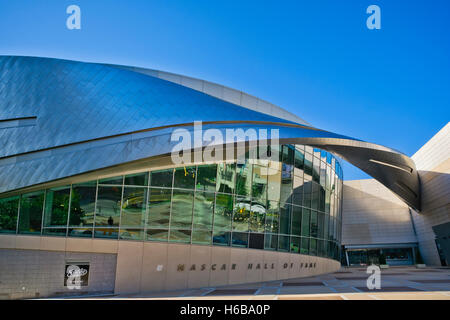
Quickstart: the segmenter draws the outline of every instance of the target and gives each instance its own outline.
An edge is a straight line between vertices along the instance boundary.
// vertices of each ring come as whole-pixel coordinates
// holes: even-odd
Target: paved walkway
[[[418,269],[414,267],[392,267],[381,271],[381,290],[367,290],[366,282],[369,275],[364,268],[343,268],[339,271],[332,274],[303,278],[239,285],[234,285],[212,288],[193,289],[180,291],[121,296],[102,297],[102,299],[234,299],[243,300],[266,299],[290,300],[294,299],[307,300],[322,300],[387,299],[391,300],[400,299],[413,299],[450,300],[450,268],[430,268]]]

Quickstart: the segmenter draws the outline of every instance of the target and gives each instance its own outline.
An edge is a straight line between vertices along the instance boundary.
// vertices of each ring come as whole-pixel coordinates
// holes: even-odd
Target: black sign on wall
[[[78,263],[80,262],[69,263],[67,262],[65,266],[64,282],[64,286],[70,289],[79,289],[83,286],[88,286],[89,272],[89,263],[85,262]]]

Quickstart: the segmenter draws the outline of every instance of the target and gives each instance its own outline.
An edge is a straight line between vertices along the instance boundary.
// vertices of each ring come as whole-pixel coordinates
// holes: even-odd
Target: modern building
[[[239,91],[205,81],[155,70],[121,66],[32,57],[0,56],[0,298],[15,298],[72,294],[151,292],[276,280],[335,272],[347,258],[349,250],[381,243],[383,249],[416,248],[429,251],[432,222],[423,222],[424,248],[415,232],[403,226],[406,218],[422,219],[420,172],[412,159],[393,149],[315,128],[304,120],[272,104]],[[381,207],[376,188],[383,189],[382,199],[391,206],[389,215],[406,236],[385,236],[381,242],[346,218],[357,219],[360,211],[373,218],[358,202]],[[376,204],[357,200],[367,185],[360,183],[343,183],[342,158],[362,169],[376,179],[367,183]],[[443,213],[439,222],[448,221],[448,204],[425,209],[434,217],[433,209]],[[180,133],[189,134],[189,147],[178,151]],[[186,162],[175,164],[173,156],[174,150],[183,155],[192,150]],[[227,139],[204,139],[204,131]],[[232,151],[231,156],[217,153],[222,145]],[[212,146],[215,156],[212,161],[204,155]],[[423,160],[431,168],[441,165],[428,160]],[[271,135],[252,135],[253,130],[258,133],[271,131]],[[442,139],[448,146],[448,128]],[[376,224],[386,215],[374,215]],[[240,132],[229,140],[227,132]],[[78,286],[73,289],[74,271]]]

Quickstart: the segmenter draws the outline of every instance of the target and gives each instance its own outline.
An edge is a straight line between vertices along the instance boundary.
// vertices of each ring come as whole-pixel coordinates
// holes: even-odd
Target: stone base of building
[[[250,283],[304,277],[334,272],[340,268],[340,263],[335,260],[320,257],[284,252],[227,247],[151,242],[30,236],[0,235],[0,299],[16,299],[25,298],[91,295],[96,294],[127,294],[153,292],[160,292],[185,289]],[[80,282],[72,282],[73,278],[68,277],[67,272],[69,266],[75,266],[85,270]]]

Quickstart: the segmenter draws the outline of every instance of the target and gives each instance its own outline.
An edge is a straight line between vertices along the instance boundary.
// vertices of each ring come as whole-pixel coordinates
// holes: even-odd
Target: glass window
[[[304,238],[303,236],[301,239],[301,248],[300,253],[303,254],[309,254],[309,238]]]
[[[114,177],[102,179],[99,180],[99,184],[108,185],[122,185],[123,183],[123,176],[117,176],[119,177]]]
[[[310,255],[312,255],[316,256],[317,254],[317,240],[313,238],[311,238],[310,241]]]
[[[249,235],[248,233],[238,232],[233,232],[232,235],[232,246],[237,247],[248,247],[248,239]]]
[[[168,229],[162,229],[154,228],[156,229],[151,228],[153,229],[147,229],[146,232],[146,240],[151,241],[168,241]]]
[[[249,238],[249,248],[258,249],[264,249],[264,234],[254,233],[250,233]]]
[[[136,229],[124,228],[126,229],[121,228],[120,231],[119,237],[120,239],[133,240],[142,240],[144,232],[143,229]]]
[[[294,168],[290,165],[287,165],[283,163],[282,178],[281,182],[280,201],[283,202],[291,203],[292,201],[292,191],[293,187],[292,182],[292,168]]]
[[[148,172],[144,172],[146,173],[139,173],[127,175],[125,177],[124,183],[125,185],[142,186],[148,186]]]
[[[248,232],[249,224],[249,220],[251,209],[251,202],[249,198],[245,197],[236,196],[233,213],[233,231]]]
[[[174,184],[174,188],[193,189],[194,189],[195,185],[196,167],[194,166],[190,166],[192,167],[185,167],[177,168],[175,169]]]
[[[265,241],[264,248],[267,250],[277,250],[278,248],[278,234],[269,233],[265,233]]]
[[[237,166],[236,179],[236,194],[244,196],[251,196],[251,189],[252,165],[251,165],[247,163],[246,164]]]
[[[217,192],[233,194],[235,189],[236,175],[236,167],[235,163],[222,163],[217,165],[217,181],[216,188]]]
[[[265,226],[266,203],[266,201],[263,205],[261,202],[252,202],[250,210],[249,221],[249,228],[250,232],[264,232]]]
[[[123,192],[122,213],[121,218],[120,227],[126,229],[132,228],[133,229],[144,229],[146,211],[147,203],[147,188],[141,187],[125,187]]]
[[[231,233],[230,231],[222,230],[218,230],[214,229],[213,234],[213,243],[214,245],[225,246],[230,246],[231,237]]]
[[[303,208],[302,217],[302,236],[307,237],[311,236],[310,235],[310,210],[308,209]]]
[[[317,183],[313,182],[312,185],[312,191],[311,196],[312,194],[311,201],[311,208],[317,210],[319,207],[319,186]]]
[[[326,183],[325,185],[326,179],[326,173],[327,167],[326,163],[322,161],[320,165],[320,185],[324,188],[326,187]]]
[[[294,176],[293,183],[293,199],[292,203],[296,205],[302,205],[303,199],[303,177]]]
[[[268,201],[268,205],[265,222],[265,231],[269,233],[278,233],[279,228],[279,202],[277,201]],[[275,248],[277,247],[276,245]]]
[[[281,171],[270,168],[268,168],[268,187],[267,185],[268,193],[267,191],[268,200],[273,200],[278,201],[280,200],[281,182]]]
[[[311,231],[311,237],[313,237],[317,238],[318,236],[318,224],[317,212],[315,211],[311,211]]]
[[[210,231],[212,230],[212,224],[213,220],[214,208],[215,194],[208,192],[198,192],[198,190],[195,194],[194,206],[193,221],[193,229],[207,230]]]
[[[267,183],[268,185],[267,178],[268,180],[267,173],[267,168],[255,165],[253,167],[252,196],[252,199],[257,202],[261,203],[265,203],[267,198]]]
[[[319,212],[317,213],[317,217],[318,223],[317,221],[318,229],[318,238],[324,239],[324,214]]]
[[[175,229],[171,228],[169,234],[169,242],[189,243],[191,242],[191,230],[189,229]]]
[[[167,169],[165,170],[153,171],[150,173],[151,177],[150,182],[152,187],[153,186],[162,187],[166,187],[170,188],[172,187],[173,173],[174,169]]]
[[[312,190],[312,186],[313,182],[310,180],[305,179],[304,184],[303,191],[304,189],[303,196],[303,206],[306,207],[311,208]]]
[[[59,188],[55,188],[47,190],[46,194],[44,216],[44,228],[48,227],[58,228],[64,230],[52,230],[51,234],[65,235],[66,233],[67,222],[69,210],[70,190],[70,186]],[[44,234],[48,234],[46,229],[44,229]]]
[[[233,196],[226,194],[216,194],[216,202],[214,214],[214,231],[231,231],[231,219],[233,211]]]
[[[172,208],[170,222],[170,229],[174,228],[177,229],[192,229],[193,195],[193,191],[189,191],[179,190],[174,189],[172,199]],[[169,236],[172,238],[172,235]]]
[[[303,177],[304,164],[304,160],[305,156],[304,157],[304,152],[297,149],[295,150],[294,167],[294,175],[298,176]]]
[[[292,212],[292,230],[291,234],[293,235],[300,236],[301,234],[301,228],[302,212],[302,208],[297,206],[292,206],[293,211]]]
[[[150,188],[148,211],[148,220],[147,224],[148,228],[168,229],[169,225],[170,210],[171,204],[171,196],[172,192],[171,189]]]
[[[20,203],[19,226],[19,233],[26,234],[40,234],[41,232],[42,217],[44,200],[44,191],[22,195]]]
[[[104,226],[113,227],[119,226],[120,214],[120,207],[122,192],[122,187],[110,186],[99,186],[98,189],[97,201],[95,221],[95,226]]]
[[[312,176],[312,158],[313,158],[311,154],[307,153],[305,153],[304,166],[304,173],[306,176],[307,174],[310,179]]]
[[[91,238],[93,234],[93,232],[92,225],[91,227],[85,228],[69,228],[68,232],[68,236],[71,237],[86,237]]]
[[[94,182],[90,182],[79,184],[73,184],[72,189],[70,210],[69,221],[69,227],[92,227],[94,220],[95,205],[96,193],[96,181],[92,181]],[[78,232],[74,231],[74,235],[78,234]]]
[[[201,191],[209,191],[214,192],[216,189],[217,167],[217,165],[205,165],[203,166],[198,166],[197,173],[197,181],[196,190]]]
[[[283,145],[282,148],[282,162],[287,165],[292,166],[294,165],[294,147],[290,145]]]
[[[290,230],[291,216],[292,206],[289,204],[284,203],[286,204],[280,204],[280,226],[279,233],[282,234],[290,234]]]
[[[290,248],[290,237],[288,236],[284,236],[280,235],[279,238],[279,248],[278,246],[279,251],[284,251],[289,252]]]
[[[193,231],[192,229],[192,243],[195,244],[203,244],[210,245],[212,241],[212,231],[194,229]]]
[[[300,237],[292,236],[290,238],[290,252],[297,253],[301,252],[300,251]]]
[[[319,192],[319,210],[323,212],[325,211],[325,189],[321,186],[320,185]]]
[[[16,233],[18,213],[19,201],[19,195],[14,197],[0,199],[0,233]]]
[[[320,182],[319,175],[320,177],[320,158],[313,157],[313,181],[314,181],[318,183]]]

